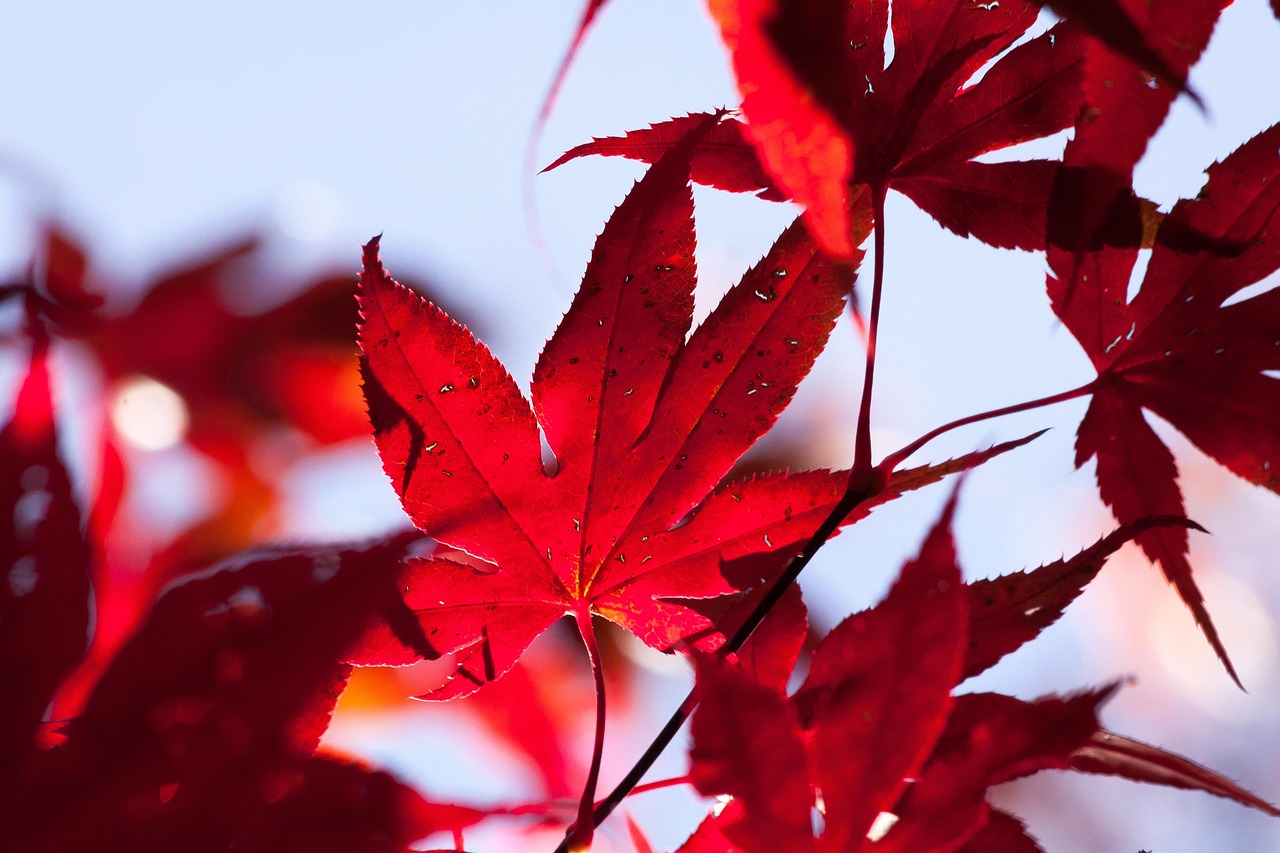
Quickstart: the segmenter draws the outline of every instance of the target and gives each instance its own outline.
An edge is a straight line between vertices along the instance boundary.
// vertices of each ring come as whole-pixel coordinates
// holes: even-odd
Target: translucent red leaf
[[[718,831],[744,851],[806,850],[814,848],[810,814],[814,796],[804,738],[794,710],[781,691],[758,683],[740,670],[709,657],[699,657],[697,670],[699,705],[692,718],[691,778],[696,788],[704,794],[730,794],[742,807],[719,818]]]
[[[1099,729],[1095,709],[1112,693],[1113,687],[1065,698],[1045,697],[1030,703],[993,693],[959,695],[945,730],[918,780],[891,811],[898,819],[881,840],[870,849],[887,853],[920,853],[942,849],[955,849],[974,838],[990,817],[985,793],[990,786],[1042,770],[1070,767],[1073,754]]]
[[[1137,249],[1111,247],[1073,254],[1052,250],[1049,292],[1055,311],[1078,340],[1099,373],[1097,390],[1077,436],[1077,465],[1096,457],[1100,494],[1122,523],[1157,514],[1184,515],[1173,456],[1143,418],[1144,409],[1162,417],[1218,462],[1245,479],[1276,491],[1280,482],[1271,467],[1280,459],[1280,386],[1269,372],[1280,368],[1280,291],[1272,290],[1240,300],[1236,295],[1280,268],[1280,242],[1275,215],[1280,206],[1279,126],[1273,126],[1209,169],[1207,183],[1197,200],[1179,202],[1160,225],[1142,286],[1132,300],[1126,295]],[[1231,667],[1190,573],[1185,530],[1171,528],[1144,534],[1138,541],[1178,590],[1230,672]]]
[[[853,173],[854,143],[819,97],[815,99],[809,85],[790,65],[787,45],[779,45],[770,31],[796,4],[781,4],[774,0],[712,0],[708,4],[731,54],[748,124],[747,132],[756,146],[765,169],[787,193],[805,208],[804,221],[826,253],[842,258],[851,258],[857,245],[850,239],[851,223],[845,186]],[[828,51],[841,39],[837,28],[813,33]]]
[[[1262,811],[1273,816],[1280,816],[1280,810],[1225,777],[1186,758],[1150,745],[1105,731],[1098,731],[1071,756],[1071,768],[1084,772],[1119,776],[1136,781],[1210,793]]]
[[[907,563],[886,598],[874,608],[846,619],[825,638],[813,656],[807,679],[794,699],[806,728],[813,728],[811,761],[816,785],[823,793],[826,820],[821,848],[834,851],[858,849],[879,812],[888,810],[902,793],[908,779],[918,772],[943,729],[951,706],[950,692],[959,675],[966,639],[966,599],[950,530],[954,506],[954,495],[913,561]]]
[[[988,580],[976,581],[968,585],[969,609],[969,645],[962,678],[969,678],[982,672],[1038,635],[1057,620],[1101,569],[1107,558],[1143,532],[1160,527],[1188,527],[1202,529],[1193,522],[1175,517],[1153,517],[1125,525],[1069,559],[1062,559],[1027,572],[1015,572]]]
[[[27,372],[19,389],[12,419],[0,434],[0,519],[0,551],[4,556],[0,571],[0,683],[4,683],[4,698],[0,703],[0,766],[13,767],[37,746],[37,732],[56,690],[87,649],[90,624],[90,550],[82,534],[80,514],[72,495],[68,474],[58,454],[47,357],[47,339],[38,334]]]
[[[1198,60],[1226,3],[1221,0],[1157,0],[1119,0],[1103,3],[1052,0],[1048,5],[1063,10],[1093,32],[1085,49],[1085,73],[1081,84],[1083,103],[1075,133],[1064,153],[1065,168],[1054,191],[1049,218],[1049,245],[1059,251],[1076,252],[1102,245],[1135,245],[1132,235],[1141,230],[1141,212],[1132,204],[1130,188],[1134,167],[1164,120],[1191,66]]]
[[[536,364],[530,407],[502,366],[463,327],[394,282],[380,266],[376,240],[366,247],[361,292],[362,375],[382,463],[411,517],[424,532],[477,558],[470,566],[438,560],[414,566],[408,596],[436,653],[458,653],[456,677],[430,698],[462,696],[507,671],[531,640],[557,619],[586,605],[660,649],[671,649],[711,626],[705,617],[669,597],[707,598],[732,591],[718,570],[722,559],[771,548],[770,531],[788,524],[784,500],[773,500],[747,540],[741,515],[707,535],[697,521],[675,525],[701,503],[742,453],[772,424],[823,345],[852,282],[849,273],[824,259],[800,227],[792,226],[688,340],[695,273],[689,162],[694,138],[653,167],[604,227],[573,305]],[[361,662],[390,663],[406,659],[384,632]],[[554,477],[544,471],[538,433],[540,425],[555,456]]]
[[[984,169],[971,160],[978,155],[1054,133],[1071,125],[1077,114],[1084,42],[1077,28],[1063,25],[1003,54],[1036,19],[1034,3],[971,4],[959,1],[896,5],[892,18],[894,56],[886,68],[883,47],[889,25],[888,4],[795,3],[760,0],[722,0],[709,4],[734,59],[749,137],[779,188],[807,207],[805,220],[828,252],[847,253],[853,231],[847,210],[854,186],[902,189],[947,228],[1002,246],[1035,249],[1044,246],[1045,213],[1052,183],[1049,161],[1033,161],[1009,184],[996,179],[1013,176],[1014,168]],[[719,154],[724,171],[743,172],[738,149]],[[976,71],[1000,57],[975,84],[970,82]],[[849,198],[836,197],[844,183]]]

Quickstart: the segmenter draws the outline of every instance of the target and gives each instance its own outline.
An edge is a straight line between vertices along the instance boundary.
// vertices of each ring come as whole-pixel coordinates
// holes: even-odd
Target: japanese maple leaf
[[[694,715],[691,779],[703,794],[732,794],[732,804],[703,823],[681,852],[803,850],[879,851],[905,853],[947,850],[1030,852],[1040,848],[1014,817],[992,810],[986,801],[989,787],[1045,769],[1071,769],[1208,792],[1274,814],[1275,807],[1225,778],[1178,755],[1101,730],[1096,712],[1115,687],[1027,702],[996,693],[950,695],[956,684],[1020,645],[1055,620],[1110,553],[1145,528],[1187,522],[1183,519],[1153,519],[1124,527],[1076,557],[1032,571],[961,585],[949,523],[951,504],[882,603],[843,622],[822,641],[812,658],[805,684],[789,698],[783,682],[753,666],[701,657],[698,669],[699,706]],[[809,817],[820,791],[825,831],[816,838]]]
[[[960,0],[919,3],[886,3],[800,2],[796,0],[708,0],[733,58],[747,129],[768,171],[784,191],[805,207],[805,219],[825,250],[847,258],[853,250],[848,187],[859,185],[902,191],[948,229],[1000,247],[1043,248],[1046,204],[1056,168],[1050,160],[980,164],[974,157],[1068,128],[1076,117],[1083,39],[1074,27],[1062,25],[1008,52],[976,84],[967,84],[976,72],[1011,46],[1037,18],[1038,5],[1021,1],[981,4]],[[884,44],[891,16],[894,55],[886,68]]]
[[[732,591],[720,573],[720,559],[789,547],[817,528],[789,520],[810,510],[832,475],[755,480],[707,497],[735,460],[771,425],[820,351],[852,283],[847,269],[825,260],[799,224],[793,225],[687,341],[695,279],[688,145],[656,164],[614,213],[597,242],[581,289],[535,367],[530,406],[499,362],[443,312],[396,284],[381,267],[376,239],[366,247],[361,285],[361,365],[374,435],[383,463],[410,517],[423,532],[474,557],[469,565],[437,558],[413,564],[406,601],[418,612],[429,646],[413,649],[422,656],[457,653],[456,677],[427,698],[447,699],[466,694],[507,671],[533,639],[562,615],[597,613],[621,625],[654,647],[669,650],[712,625],[706,617],[668,597],[704,598]],[[364,663],[408,662],[414,655],[383,636],[358,659]],[[541,459],[539,428],[555,457],[555,474],[549,476]],[[677,524],[705,501],[689,524]]]
[[[1280,464],[1280,385],[1268,372],[1280,368],[1280,291],[1272,290],[1241,300],[1232,297],[1280,268],[1280,242],[1276,214],[1280,207],[1280,125],[1270,128],[1209,169],[1207,183],[1196,200],[1179,202],[1161,225],[1141,287],[1132,300],[1126,295],[1138,250],[1114,247],[1079,253],[1051,250],[1048,290],[1055,311],[1082,346],[1098,373],[1091,402],[1077,433],[1076,465],[1097,458],[1097,479],[1102,498],[1122,523],[1158,514],[1185,514],[1173,456],[1142,415],[1144,409],[1168,421],[1204,452],[1241,477],[1276,492],[1280,484],[1273,466]],[[1185,529],[1173,527],[1145,533],[1137,540],[1182,597],[1234,679],[1235,674],[1191,574]]]
[[[1153,136],[1163,122],[1191,66],[1198,60],[1226,3],[1221,0],[1117,0],[1103,3],[1054,0],[1048,4],[1088,27],[1095,38],[1086,39],[1081,94],[1083,100],[1073,137],[1066,146],[1062,167],[1055,179],[1048,217],[1048,242],[1054,249],[1076,252],[1096,249],[1103,245],[1147,245],[1144,236],[1149,213],[1131,196],[1133,170]]]
[[[780,686],[760,683],[745,670],[705,657],[698,666],[699,705],[692,722],[691,778],[703,794],[731,794],[742,803],[741,813],[723,823],[721,832],[744,851],[789,850],[855,851],[863,848],[877,814],[892,807],[923,763],[949,717],[951,688],[958,680],[965,647],[966,599],[948,527],[953,502],[926,541],[918,558],[907,565],[888,596],[877,607],[849,618],[827,636],[814,654],[807,680],[791,700]],[[810,815],[817,791],[821,792],[826,829],[815,840]]]

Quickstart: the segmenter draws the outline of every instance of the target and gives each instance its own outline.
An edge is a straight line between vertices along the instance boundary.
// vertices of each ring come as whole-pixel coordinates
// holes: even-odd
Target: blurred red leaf
[[[6,569],[0,587],[0,683],[4,683],[4,699],[0,701],[0,766],[17,767],[39,744],[38,730],[56,690],[87,649],[90,625],[90,550],[82,534],[80,514],[72,496],[68,475],[58,453],[47,356],[47,339],[37,331],[28,369],[18,393],[12,419],[0,434],[0,532],[0,549]]]
[[[276,849],[268,839],[314,837],[318,849],[348,849],[347,840],[377,838],[399,850],[429,830],[418,817],[420,797],[387,777],[344,762],[311,757],[348,669],[337,661],[375,616],[394,607],[404,547],[419,538],[414,532],[362,547],[260,552],[244,555],[239,564],[215,569],[174,585],[160,598],[136,634],[122,648],[96,686],[83,713],[69,724],[64,745],[32,756],[19,775],[8,778],[0,839],[12,849],[85,849],[108,837],[120,849]]]

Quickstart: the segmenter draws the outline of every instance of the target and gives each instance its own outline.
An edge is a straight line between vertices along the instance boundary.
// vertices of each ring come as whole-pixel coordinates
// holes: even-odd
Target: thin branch
[[[887,477],[896,467],[929,442],[945,433],[967,425],[1007,415],[1060,403],[1093,393],[1096,388],[1098,379],[1071,390],[1025,402],[967,416],[940,426],[885,457],[877,467]]]
[[[873,284],[867,329],[863,386],[856,427],[854,460],[851,473],[851,482],[855,488],[866,483],[873,471],[870,421],[878,340],[878,332],[885,264],[885,244],[884,211],[886,188],[882,186],[874,186],[871,190],[874,220],[873,243],[874,247]]]
[[[586,850],[590,848],[594,829],[599,823],[593,819],[595,794],[602,760],[606,720],[606,701],[604,673],[598,643],[593,626],[590,608],[584,604],[578,608],[575,615],[578,629],[587,649],[594,681],[596,702],[596,722],[592,758],[586,782],[580,799],[577,819],[564,840],[570,850]]]

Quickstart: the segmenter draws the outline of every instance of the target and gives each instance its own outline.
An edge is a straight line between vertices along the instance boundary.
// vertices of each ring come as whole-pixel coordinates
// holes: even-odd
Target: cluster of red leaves
[[[948,229],[998,247],[1048,250],[1050,304],[1098,368],[1098,380],[1066,396],[1092,396],[1077,437],[1077,466],[1096,458],[1099,492],[1123,526],[1116,536],[1134,537],[1174,586],[1233,678],[1237,677],[1191,574],[1185,525],[1151,523],[1151,519],[1185,514],[1173,456],[1142,415],[1144,409],[1161,416],[1227,469],[1274,492],[1280,481],[1272,472],[1280,431],[1274,371],[1280,368],[1280,312],[1275,289],[1240,300],[1240,292],[1280,269],[1274,221],[1280,205],[1280,126],[1270,128],[1212,168],[1201,196],[1162,216],[1131,191],[1133,169],[1178,93],[1187,91],[1187,72],[1202,53],[1224,2],[1048,2],[1067,21],[1020,41],[1039,14],[1037,3],[791,2],[787,0],[708,0],[737,73],[742,105],[738,116],[689,115],[572,148],[547,168],[591,154],[659,163],[708,121],[691,154],[692,180],[720,189],[800,202],[804,222],[825,254],[855,263],[886,191],[901,191]],[[689,850],[722,849],[729,839],[744,849],[804,849],[813,843],[811,808],[824,812],[821,849],[893,848],[954,850],[981,829],[972,849],[1035,849],[1012,819],[987,820],[979,806],[986,785],[1049,766],[1116,771],[1147,781],[1189,778],[1141,767],[1155,752],[1099,731],[1092,713],[1101,695],[1036,703],[1015,714],[1009,698],[962,697],[952,708],[949,692],[974,663],[907,688],[927,660],[969,635],[976,649],[989,641],[986,625],[945,637],[866,627],[892,623],[893,603],[914,586],[905,577],[884,605],[837,628],[814,656],[808,682],[794,696],[710,657],[698,662],[700,706],[695,722],[694,775],[701,791],[734,794],[734,802],[690,842]],[[977,157],[1069,128],[1074,132],[1061,159],[987,163]],[[1025,743],[1058,728],[1078,735],[1028,752],[978,757],[962,771],[949,766],[963,742]],[[1050,612],[1030,604],[1019,644],[1058,617],[1064,602]],[[1131,299],[1128,279],[1142,249],[1153,250],[1144,281]],[[875,680],[863,669],[891,666],[904,647],[915,665]],[[870,832],[879,811],[894,815],[898,829]],[[904,751],[891,761],[875,751],[886,741]],[[925,720],[903,711],[914,701],[930,705]],[[881,463],[885,476],[906,456],[902,452]],[[941,633],[950,615],[938,612],[930,630]],[[911,621],[931,611],[917,595]],[[844,685],[839,704],[828,695],[836,681]],[[1069,707],[1078,725],[1067,725],[1058,711]]]
[[[51,231],[36,280],[4,292],[25,299],[30,365],[0,443],[0,534],[8,567],[0,588],[0,846],[22,850],[117,849],[400,849],[435,830],[459,830],[493,812],[432,805],[388,775],[315,751],[351,666],[450,658],[453,675],[421,698],[458,699],[509,673],[534,639],[566,615],[575,620],[597,675],[597,744],[570,845],[588,844],[605,704],[593,618],[609,619],[657,650],[689,654],[696,668],[690,780],[700,793],[733,798],[703,821],[683,851],[1038,851],[1021,821],[988,806],[989,787],[1047,768],[1070,769],[1206,791],[1277,815],[1268,803],[1188,759],[1105,731],[1096,714],[1113,687],[1031,701],[955,690],[1054,623],[1118,548],[1134,540],[1159,564],[1234,676],[1190,570],[1183,502],[1172,457],[1141,413],[1159,414],[1232,472],[1275,491],[1280,317],[1275,290],[1240,300],[1240,292],[1280,268],[1278,125],[1211,168],[1204,192],[1160,218],[1130,190],[1133,169],[1209,38],[1220,2],[1051,2],[1068,20],[1023,41],[1040,12],[1037,3],[711,1],[743,93],[741,115],[697,114],[574,148],[552,165],[591,153],[652,164],[602,230],[575,300],[538,360],[528,400],[499,362],[461,325],[386,274],[376,238],[365,247],[356,320],[346,283],[326,280],[264,313],[243,316],[220,295],[219,278],[254,247],[248,243],[154,284],[128,313],[104,313],[81,250]],[[979,465],[1029,439],[909,471],[891,454],[870,478],[823,470],[726,479],[737,461],[774,422],[821,351],[853,285],[861,250],[890,189],[904,193],[948,229],[999,247],[1047,251],[1050,305],[1098,369],[1077,444],[1077,464],[1096,458],[1099,490],[1122,526],[1072,559],[966,585],[950,533],[955,497],[883,602],[844,621],[816,646],[801,686],[788,692],[809,631],[798,591],[775,585],[828,535],[900,495]],[[113,631],[111,586],[97,569],[127,470],[113,445],[87,534],[58,451],[48,367],[49,330],[87,342],[110,381],[149,375],[179,392],[191,411],[190,443],[238,477],[230,507],[155,559],[133,636],[85,668],[97,595],[97,642]],[[283,423],[324,444],[363,432],[349,341],[358,325],[364,398],[383,467],[418,531],[370,543],[244,551],[253,522],[271,511],[271,489],[248,465],[254,443]],[[691,182],[801,203],[804,213],[693,331],[696,266]],[[1063,158],[990,163],[978,157],[1073,127]],[[47,713],[77,683],[86,696],[60,726]],[[1152,250],[1145,280],[1131,299],[1128,279],[1143,247]],[[421,532],[450,550],[405,560]],[[179,571],[234,552],[234,560],[196,575]],[[604,1],[587,3],[574,47]]]
[[[1275,126],[1214,167],[1199,200],[1182,202],[1165,218],[1130,190],[1133,169],[1208,40],[1224,3],[1052,3],[1070,20],[1009,49],[1036,18],[1036,4],[897,3],[892,18],[893,58],[884,64],[888,4],[725,2],[710,3],[733,55],[743,95],[743,119],[727,118],[698,145],[693,179],[724,190],[795,199],[805,205],[805,221],[827,251],[846,258],[869,232],[867,192],[903,191],[946,228],[996,246],[1048,250],[1050,304],[1098,368],[1092,403],[1079,432],[1077,465],[1098,457],[1099,491],[1120,522],[1185,512],[1172,456],[1141,415],[1143,407],[1162,416],[1232,472],[1275,491],[1280,481],[1270,472],[1280,434],[1273,376],[1280,328],[1272,293],[1223,308],[1223,302],[1280,268],[1272,216],[1278,206]],[[1185,529],[1145,533],[1140,542],[1183,598],[1233,678],[1235,673],[1192,577]],[[701,117],[689,116],[575,147],[548,168],[591,153],[654,162]],[[1075,132],[1061,161],[976,162],[971,158],[1069,127]],[[1155,247],[1141,294],[1128,301],[1128,280],[1141,249]],[[975,83],[968,82],[978,67],[998,57]]]
[[[346,760],[313,754],[350,669],[340,660],[374,617],[401,607],[398,591],[401,558],[417,533],[359,545],[247,552],[234,563],[186,578],[167,588],[94,684],[81,713],[58,729],[45,712],[87,649],[92,631],[91,576],[95,549],[85,536],[66,469],[59,457],[48,366],[48,338],[35,311],[30,311],[32,354],[11,422],[0,434],[0,507],[13,524],[0,529],[7,569],[0,595],[0,674],[6,685],[0,721],[0,847],[12,850],[281,850],[300,844],[311,850],[396,849],[460,818],[433,806],[389,776]]]
[[[1122,528],[1070,559],[972,584],[963,583],[950,530],[955,498],[881,604],[846,619],[826,636],[811,657],[805,682],[789,696],[785,691],[796,653],[766,676],[761,670],[707,656],[698,659],[698,709],[693,716],[692,780],[703,794],[733,796],[728,806],[710,816],[682,848],[682,853],[785,850],[1010,853],[1041,850],[1015,817],[990,809],[985,796],[989,787],[1045,769],[1071,769],[1207,791],[1280,816],[1280,811],[1224,778],[1177,755],[1104,731],[1096,712],[1115,687],[1028,702],[995,693],[952,694],[959,682],[981,673],[1055,622],[1116,550],[1143,531],[1187,525],[1181,519],[1157,518]],[[815,811],[823,827],[815,839]]]

